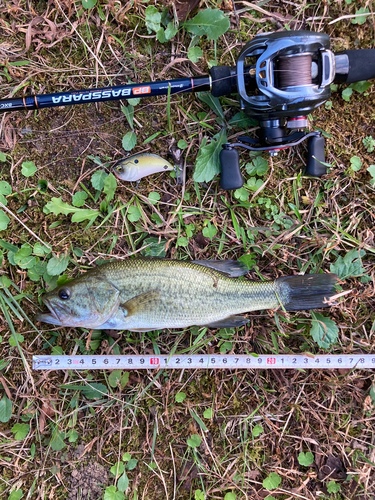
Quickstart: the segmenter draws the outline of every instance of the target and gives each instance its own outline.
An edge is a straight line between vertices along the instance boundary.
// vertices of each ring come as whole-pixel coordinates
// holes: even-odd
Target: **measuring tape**
[[[33,356],[33,370],[63,370],[72,369],[76,370],[129,369],[202,369],[332,369],[343,368],[347,369],[362,368],[375,368],[375,354],[337,355],[308,355],[304,354],[292,355],[279,354],[275,355],[199,355],[173,355],[169,356],[164,354],[156,355],[96,355],[55,355]]]

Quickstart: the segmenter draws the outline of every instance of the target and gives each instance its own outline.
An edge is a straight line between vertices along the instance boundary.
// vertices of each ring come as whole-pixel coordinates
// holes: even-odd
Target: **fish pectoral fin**
[[[249,271],[248,266],[244,263],[240,261],[232,260],[193,260],[192,262],[199,265],[213,269],[220,272],[229,277],[238,277],[247,274]]]
[[[142,313],[143,311],[153,309],[156,304],[160,302],[161,295],[159,290],[153,290],[134,297],[126,302],[119,305],[125,316],[130,316],[136,314]]]
[[[233,316],[228,316],[228,317],[218,321],[210,323],[211,324],[201,325],[206,327],[215,329],[220,328],[226,328],[239,327],[244,325],[250,320],[243,316],[237,315],[231,315]]]

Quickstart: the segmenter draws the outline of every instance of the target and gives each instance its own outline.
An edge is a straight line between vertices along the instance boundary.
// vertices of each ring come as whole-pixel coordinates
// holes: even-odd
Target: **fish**
[[[92,329],[112,329],[138,332],[189,327],[194,325],[212,328],[241,327],[249,321],[243,314],[251,311],[269,309],[299,310],[326,307],[332,304],[329,300],[335,293],[334,286],[337,280],[337,275],[326,273],[280,277],[273,281],[250,281],[245,278],[237,279],[248,272],[248,268],[242,262],[233,260],[221,261],[204,260],[190,261],[156,258],[129,258],[121,261],[110,261],[93,269],[45,294],[41,299],[49,311],[37,314],[36,320],[58,326],[81,327]]]
[[[124,181],[138,181],[144,177],[155,173],[175,170],[173,165],[158,155],[149,153],[139,153],[120,160],[112,167],[112,171],[117,178]]]

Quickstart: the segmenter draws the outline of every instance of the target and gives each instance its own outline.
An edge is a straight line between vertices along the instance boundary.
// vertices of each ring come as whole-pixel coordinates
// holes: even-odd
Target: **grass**
[[[284,353],[321,352],[311,335],[312,317],[310,313],[259,312],[249,315],[249,324],[242,329],[163,331],[143,333],[123,332],[116,340],[102,332],[71,328],[52,328],[32,322],[45,289],[74,276],[109,258],[123,259],[133,255],[156,255],[184,259],[243,258],[250,264],[250,279],[269,279],[300,272],[338,271],[343,278],[342,288],[354,290],[324,314],[338,326],[338,339],[330,346],[329,353],[372,353],[374,348],[374,186],[371,180],[374,94],[373,85],[361,92],[338,85],[328,105],[319,107],[312,115],[312,126],[326,131],[326,159],[332,166],[324,179],[312,180],[301,175],[305,151],[303,145],[264,161],[241,152],[241,163],[246,185],[236,193],[221,192],[217,179],[201,184],[193,181],[193,171],[203,139],[218,134],[240,109],[235,97],[221,99],[221,107],[190,94],[144,99],[123,113],[119,101],[1,115],[0,140],[0,202],[9,223],[1,233],[0,323],[0,499],[89,499],[98,498],[95,475],[104,499],[221,499],[286,498],[369,499],[373,496],[375,452],[373,436],[374,383],[371,371],[271,371],[99,372],[32,372],[32,354],[179,353]],[[155,80],[163,69],[170,64],[164,79],[208,73],[208,60],[233,65],[243,42],[256,34],[281,28],[318,30],[330,34],[334,51],[373,47],[372,13],[361,16],[356,2],[335,2],[310,6],[303,2],[243,6],[238,27],[231,13],[232,27],[215,42],[202,35],[198,44],[204,54],[193,67],[187,56],[192,38],[182,27],[170,41],[162,44],[145,27],[146,5],[102,2],[92,9],[81,9],[81,2],[35,3],[33,12],[25,0],[0,7],[0,89],[2,98],[25,93],[43,93]],[[167,172],[143,179],[137,189],[130,184],[113,182],[108,169],[125,154],[122,138],[133,129],[138,141],[132,152],[150,151],[168,159],[171,145],[183,140],[186,181],[181,188]],[[245,132],[233,124],[227,132],[232,141]],[[312,465],[304,465],[301,453],[314,455]]]

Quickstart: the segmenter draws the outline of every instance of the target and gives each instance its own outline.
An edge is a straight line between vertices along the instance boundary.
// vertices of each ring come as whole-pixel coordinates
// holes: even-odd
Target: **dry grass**
[[[265,312],[251,315],[249,325],[237,331],[208,332],[198,339],[199,330],[153,332],[142,334],[126,332],[115,342],[103,332],[94,332],[87,352],[87,330],[35,328],[32,323],[45,283],[42,278],[33,282],[25,269],[11,264],[8,249],[3,249],[2,281],[1,295],[0,336],[0,366],[0,393],[13,402],[12,419],[0,425],[0,498],[15,500],[20,489],[25,499],[60,499],[96,498],[93,488],[95,474],[105,488],[116,483],[110,469],[127,452],[138,462],[127,470],[129,481],[126,499],[225,499],[260,499],[272,494],[276,499],[308,499],[319,498],[368,500],[374,497],[375,465],[374,404],[369,392],[374,380],[371,371],[239,371],[131,372],[121,387],[111,387],[108,372],[31,372],[32,354],[94,352],[98,353],[209,352],[320,352],[309,334],[310,313],[288,314]],[[6,198],[10,224],[0,237],[11,245],[44,243],[51,246],[54,255],[69,254],[69,278],[108,257],[124,258],[144,251],[145,239],[151,236],[165,240],[168,258],[237,258],[248,252],[256,263],[248,276],[270,278],[300,272],[329,271],[330,265],[353,249],[364,250],[363,273],[372,280],[349,277],[344,286],[355,291],[326,313],[339,326],[339,340],[330,350],[334,353],[373,352],[375,346],[374,309],[374,191],[367,168],[374,160],[361,141],[365,136],[375,136],[374,91],[371,86],[366,95],[354,92],[349,102],[343,101],[340,89],[332,95],[332,109],[322,106],[313,114],[314,125],[328,132],[326,155],[333,168],[322,181],[299,177],[305,152],[302,146],[273,157],[264,188],[241,202],[231,193],[220,191],[216,179],[207,186],[193,184],[192,171],[202,137],[220,130],[213,112],[194,95],[172,96],[170,107],[172,131],[167,130],[166,98],[144,99],[135,109],[135,128],[139,139],[135,151],[150,151],[166,157],[172,142],[185,138],[186,185],[174,188],[174,180],[163,174],[143,179],[138,190],[124,183],[117,187],[111,216],[99,218],[85,230],[86,223],[71,223],[70,216],[47,214],[42,209],[55,196],[71,204],[74,193],[85,189],[96,197],[90,178],[101,167],[92,157],[98,158],[108,167],[124,155],[121,142],[129,127],[119,103],[114,102],[0,115],[0,148],[7,160],[0,164],[2,179],[10,183],[13,192]],[[158,79],[165,67],[163,78],[206,74],[216,51],[213,43],[201,40],[204,57],[194,65],[185,58],[191,37],[182,29],[169,44],[160,44],[144,27],[145,3],[102,1],[100,9],[82,10],[80,1],[32,2],[20,1],[0,3],[0,97],[60,91]],[[258,33],[282,28],[318,30],[330,34],[334,50],[373,47],[373,11],[364,24],[351,24],[360,2],[319,2],[314,5],[299,1],[238,5],[242,43]],[[233,64],[241,47],[236,20],[231,13],[231,29],[217,43],[218,64]],[[97,382],[108,388],[108,395],[90,400],[76,387]],[[272,472],[282,478],[279,488],[269,493],[261,483]],[[22,175],[22,162],[33,161],[39,169],[31,178]],[[208,220],[216,226],[218,235],[211,241],[201,233]],[[315,458],[311,466],[299,465],[299,452],[311,452]],[[14,439],[15,424],[30,425],[24,439]],[[350,170],[350,158],[358,155],[364,163],[358,173]],[[235,97],[223,103],[226,118],[233,116]],[[87,199],[85,208],[98,210],[103,197]],[[139,221],[129,220],[129,207],[139,207]],[[196,433],[202,441],[195,449],[186,443]],[[149,197],[150,192],[159,192],[161,200],[155,205]],[[147,145],[141,143],[158,130],[162,133]],[[14,346],[9,343],[13,331],[22,335]],[[341,487],[335,494],[328,485],[333,480]],[[177,246],[179,237],[187,237],[188,246]],[[12,66],[12,62],[29,61],[25,66]],[[212,417],[202,417],[211,408]]]

